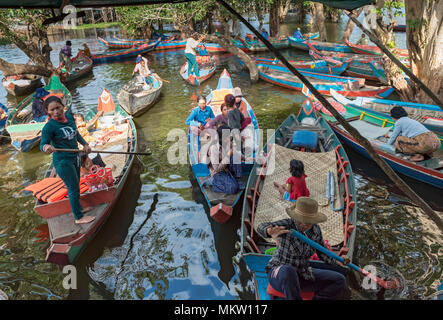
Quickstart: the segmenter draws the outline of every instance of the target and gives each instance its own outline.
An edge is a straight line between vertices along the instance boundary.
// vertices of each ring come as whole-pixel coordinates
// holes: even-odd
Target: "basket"
[[[114,181],[113,177],[112,176],[112,169],[110,168],[103,168],[96,166],[98,165],[93,165],[90,170],[90,174],[89,175],[85,177],[87,186],[88,186],[89,190],[89,192],[105,189],[112,186]]]

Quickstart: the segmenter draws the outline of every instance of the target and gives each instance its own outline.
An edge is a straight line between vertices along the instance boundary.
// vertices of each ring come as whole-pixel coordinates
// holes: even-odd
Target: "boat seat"
[[[286,298],[285,294],[276,290],[268,283],[267,290],[266,292],[268,293],[272,300],[273,300],[277,297],[278,298],[282,298],[282,299]],[[314,292],[303,292],[302,290],[301,295],[302,299],[305,300],[312,300],[312,299],[314,296]]]
[[[300,131],[295,131],[293,134],[291,141],[291,148],[297,147],[300,148],[304,148],[314,150],[316,149],[318,142],[318,133],[313,131],[307,130],[304,130]]]

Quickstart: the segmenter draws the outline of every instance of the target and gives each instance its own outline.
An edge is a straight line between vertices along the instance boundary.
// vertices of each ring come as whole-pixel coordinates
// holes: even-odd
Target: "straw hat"
[[[243,97],[243,95],[241,89],[239,87],[235,87],[237,88],[234,88],[234,92],[233,93],[234,97]]]
[[[324,214],[318,211],[318,204],[316,200],[312,198],[308,197],[298,197],[294,207],[296,208],[292,207],[286,208],[287,214],[293,219],[299,222],[307,224],[316,224],[327,221],[327,216]]]

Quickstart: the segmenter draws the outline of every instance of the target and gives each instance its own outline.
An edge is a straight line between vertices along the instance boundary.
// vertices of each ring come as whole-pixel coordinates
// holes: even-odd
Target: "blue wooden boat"
[[[333,66],[328,65],[328,62],[324,60],[304,61],[299,61],[289,60],[288,62],[292,64],[296,68],[300,71],[304,71],[318,73],[322,73],[336,75],[340,75],[346,71],[349,66],[352,62],[352,58],[347,61],[343,62],[337,62],[337,64]],[[281,62],[276,59],[256,57],[257,56],[252,56],[253,61],[257,64],[268,65],[277,65],[284,66]],[[236,57],[237,61],[239,62],[242,67],[245,67],[245,63]]]
[[[4,104],[0,103],[0,133],[3,135],[4,130],[6,122],[6,120],[8,117],[9,110],[8,109]]]
[[[304,39],[298,39],[292,36],[287,35],[287,36],[290,46],[295,48],[304,50],[305,46],[302,43],[307,40],[313,40],[318,38],[319,37],[319,33],[318,32],[307,36],[305,35]]]
[[[433,158],[423,161],[417,163],[409,161],[409,157],[395,152],[394,146],[387,144],[387,139],[381,136],[393,129],[395,123],[390,116],[367,110],[364,111],[359,108],[348,105],[344,105],[347,113],[342,116],[353,126],[360,132],[360,134],[370,141],[381,158],[397,172],[417,180],[431,185],[439,189],[443,189],[443,143],[438,151],[434,153]],[[365,148],[361,145],[346,131],[335,120],[335,118],[324,115],[322,116],[329,121],[332,128],[343,143],[348,145],[357,152],[369,159],[372,159]],[[438,136],[442,142],[443,136]]]
[[[380,82],[380,78],[378,74],[375,74],[373,70],[369,64],[372,58],[373,64],[377,64],[377,69],[380,68],[381,59],[374,60],[371,56],[365,56],[357,54],[341,53],[324,53],[326,52],[321,53],[317,50],[311,46],[309,53],[312,59],[316,61],[321,60],[325,60],[329,65],[333,66],[337,65],[337,63],[346,61],[352,58],[352,62],[350,65],[345,71],[345,75],[353,77],[364,78],[368,80]]]
[[[217,43],[204,43],[204,47],[205,46],[208,53],[223,53],[227,52],[222,46]],[[250,50],[245,46],[243,42],[237,39],[231,39],[232,43],[237,47],[241,49],[242,51],[246,52],[250,52]]]
[[[290,38],[289,42],[290,41],[291,46],[297,49],[306,51],[310,50],[309,49],[308,43],[312,46],[317,50],[322,51],[326,51],[339,52],[350,53],[354,52],[345,44],[342,44],[329,42],[325,42],[312,40],[307,40],[300,42],[292,41],[292,43]]]
[[[377,87],[364,85],[365,79],[347,77],[300,71],[313,85],[319,92],[326,95],[330,95],[330,90],[333,89],[345,96],[355,97],[359,96],[372,97],[386,97],[395,90],[391,87]],[[301,91],[303,87],[303,84],[300,79],[291,73],[286,67],[275,65],[268,65],[258,64],[259,74],[260,78],[273,84],[291,89]]]
[[[263,43],[259,40],[255,40],[245,39],[244,42],[245,45],[250,51],[255,52],[259,52],[268,51],[268,49],[264,43]],[[269,42],[277,49],[285,49],[290,47],[289,41],[287,38],[283,37],[282,38],[276,39],[269,39]]]
[[[305,170],[308,177],[306,181],[312,195],[322,206],[322,210],[328,217],[327,224],[320,224],[324,238],[333,251],[339,255],[347,254],[352,260],[356,233],[357,215],[357,192],[351,166],[345,150],[325,119],[318,116],[309,99],[302,104],[298,117],[290,115],[280,126],[264,147],[265,161],[257,162],[251,171],[245,192],[243,204],[241,232],[241,254],[249,269],[253,274],[256,300],[268,300],[272,298],[268,291],[268,282],[265,267],[271,258],[270,252],[274,250],[276,244],[268,239],[261,238],[256,231],[257,226],[264,222],[270,222],[286,218],[284,209],[293,203],[283,200],[272,184],[276,181],[283,183],[289,176],[289,160],[296,157],[304,162]],[[316,134],[318,138],[316,148],[309,150],[303,149],[306,145],[297,143],[290,146],[301,151],[288,150],[295,134],[308,131],[312,135]],[[341,204],[324,203],[324,193],[328,179],[329,170],[333,170],[335,190],[337,190],[336,199],[340,199]],[[333,268],[329,265],[312,257],[310,263],[312,267],[321,268]],[[302,292],[302,298],[307,299],[312,298],[312,292]],[[334,269],[345,274],[348,268],[339,267]],[[268,168],[275,168],[272,174]]]
[[[210,172],[206,163],[205,156],[201,154],[202,144],[205,145],[204,138],[199,133],[196,127],[190,126],[188,133],[188,147],[189,159],[192,169],[194,175],[202,192],[210,210],[210,214],[217,222],[222,223],[226,222],[231,216],[234,207],[238,204],[244,191],[240,190],[237,194],[231,195],[213,192],[211,187],[203,187],[202,185],[210,176]],[[245,103],[247,107],[247,112],[252,122],[241,133],[247,133],[251,144],[252,151],[242,163],[242,182],[246,183],[248,177],[256,157],[256,150],[258,150],[260,136],[257,119],[251,107],[244,97],[242,99]],[[212,109],[215,115],[220,114],[220,106],[224,101],[225,95],[233,93],[233,87],[230,75],[229,75],[225,68],[219,79],[217,88],[210,93],[207,98],[208,104]]]
[[[71,58],[71,70],[66,73],[62,73],[60,76],[62,82],[66,84],[71,83],[76,80],[86,75],[92,71],[93,67],[93,61],[88,57],[84,54],[82,50],[79,50],[78,54],[75,57]]]
[[[111,40],[107,40],[97,36],[97,40],[102,44],[110,49],[126,49],[141,45],[147,43],[147,41],[145,40],[122,40],[115,38]]]
[[[140,46],[132,47],[128,49],[119,50],[115,51],[107,51],[100,53],[92,54],[91,58],[94,64],[103,63],[108,63],[112,62],[125,60],[133,58],[139,54],[143,54],[153,50],[157,47],[161,40],[159,40],[152,44],[143,44]]]
[[[331,94],[333,98],[342,104],[351,106],[363,111],[369,110],[377,114],[385,115],[389,114],[391,109],[396,106],[402,106],[407,112],[409,117],[414,119],[422,123],[430,130],[443,135],[443,111],[439,106],[435,105],[423,104],[391,100],[380,99],[359,97],[355,100],[351,100],[332,90]]]
[[[157,45],[153,51],[168,50],[172,50],[185,48],[187,39],[181,40],[176,40],[174,36],[164,37],[162,34],[162,37],[158,37],[153,40],[139,39],[124,39],[113,36],[115,43],[121,45],[122,49],[126,44],[128,49],[128,45],[134,46],[138,46],[146,43],[151,44],[155,43],[158,39],[162,41]]]
[[[406,32],[406,25],[398,25],[393,27],[393,31],[400,32]]]

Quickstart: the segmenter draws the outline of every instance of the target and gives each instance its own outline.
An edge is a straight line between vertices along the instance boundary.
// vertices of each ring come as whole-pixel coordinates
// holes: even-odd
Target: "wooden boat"
[[[134,77],[124,85],[118,93],[117,98],[119,102],[121,107],[130,115],[137,116],[145,112],[150,109],[158,99],[160,95],[163,83],[156,73],[153,73],[151,78],[152,80],[152,84],[147,91],[144,88],[146,84],[143,78],[139,76]]]
[[[262,222],[271,222],[288,218],[284,209],[294,203],[283,200],[273,183],[284,183],[289,176],[289,161],[295,158],[303,161],[307,176],[306,180],[311,196],[320,203],[322,212],[328,216],[328,220],[320,225],[323,236],[332,251],[339,255],[347,254],[352,260],[357,224],[357,192],[350,162],[346,153],[340,142],[328,124],[322,117],[318,117],[310,101],[306,100],[302,105],[298,116],[290,115],[280,126],[269,140],[264,148],[266,161],[257,162],[252,169],[247,184],[243,205],[241,231],[241,255],[249,268],[252,272],[256,299],[263,300],[268,300],[272,298],[268,292],[268,279],[265,268],[272,256],[270,251],[275,250],[275,243],[270,239],[262,239],[255,230]],[[317,135],[317,145],[307,148],[307,145],[297,143],[291,147],[293,134],[307,131],[311,135]],[[327,191],[326,184],[335,186],[335,201],[331,202],[324,198]],[[326,268],[334,267],[318,260],[313,256],[310,260],[311,267]],[[302,292],[302,299],[309,299],[313,298],[313,292]],[[333,270],[346,274],[347,269],[339,267]],[[333,183],[328,177],[331,170],[334,178]],[[295,150],[288,148],[296,146]]]
[[[220,53],[225,53],[227,52],[222,46],[217,43],[204,43],[204,47],[205,46],[208,53],[213,53],[211,54]],[[250,50],[246,47],[242,41],[235,39],[231,39],[232,43],[243,51],[246,52],[250,52]]]
[[[362,57],[362,55],[354,54],[341,53],[337,53],[329,55],[321,53],[312,47],[313,50],[309,50],[309,54],[313,60],[317,61],[322,59],[332,66],[338,65],[337,63],[346,61],[350,59],[352,60],[351,64],[347,68],[344,73],[345,75],[353,77],[364,78],[368,80],[380,82],[380,78],[377,73],[376,75],[370,65],[371,56],[366,56]],[[381,59],[372,60],[375,67],[376,65],[378,69],[383,68],[381,64]],[[384,84],[388,84],[385,81]]]
[[[250,51],[255,52],[259,52],[268,51],[268,49],[261,41],[257,40],[251,40],[245,39],[244,42],[245,45]],[[283,38],[275,39],[270,39],[269,42],[277,49],[285,49],[290,47],[289,42],[289,40],[285,37],[281,37]]]
[[[434,157],[417,163],[409,161],[409,157],[395,152],[394,146],[386,144],[388,139],[381,137],[390,131],[394,126],[394,122],[391,117],[368,110],[364,111],[352,106],[344,105],[346,112],[344,116],[350,124],[356,128],[362,136],[369,140],[381,158],[397,172],[440,189],[443,189],[443,143],[438,151],[434,153]],[[329,121],[331,126],[342,142],[369,159],[371,158],[365,148],[356,141],[334,118],[324,115],[323,117]],[[441,142],[443,137],[439,136]]]
[[[186,61],[182,67],[180,73],[183,79],[192,85],[197,86],[203,82],[208,79],[215,73],[218,62],[218,60],[215,56],[209,55],[211,56],[196,56],[199,69],[200,76],[196,78],[194,74],[188,75],[188,62]],[[209,61],[203,60],[207,58],[205,57],[209,57]]]
[[[210,176],[210,172],[204,157],[200,152],[205,143],[204,138],[200,136],[196,127],[190,126],[188,132],[188,150],[191,167],[194,175],[209,207],[211,217],[219,223],[224,223],[232,216],[233,208],[238,204],[243,193],[243,189],[234,195],[229,195],[212,191],[212,187],[201,186]],[[242,182],[245,183],[255,160],[260,138],[257,119],[251,107],[244,97],[241,99],[246,103],[248,115],[251,119],[251,123],[242,131],[242,135],[244,134],[249,137],[250,145],[252,149],[245,161],[242,161]],[[208,104],[212,109],[215,115],[220,114],[220,106],[224,101],[225,95],[233,93],[233,85],[229,74],[225,69],[220,76],[217,88],[208,95]]]
[[[47,122],[37,122],[33,121],[32,106],[34,99],[34,93],[23,100],[15,109],[10,112],[6,121],[6,125],[5,127],[11,138],[11,144],[19,151],[24,152],[28,152],[40,143],[41,135],[41,131],[46,123]],[[61,95],[61,98],[68,110],[71,108],[71,95],[68,89],[61,83],[60,79],[57,75],[53,74],[50,79],[49,84],[43,88],[53,94]]]
[[[83,208],[92,208],[84,214],[97,217],[93,222],[86,224],[75,224],[68,197],[52,202],[44,202],[37,199],[34,209],[40,216],[47,220],[50,237],[50,245],[47,251],[46,260],[52,263],[64,265],[74,263],[88,242],[92,240],[110,215],[113,207],[122,191],[136,155],[118,154],[106,155],[102,153],[102,158],[107,167],[112,167],[112,173],[113,183],[108,184],[105,188],[94,189],[90,187],[88,191],[81,194],[80,201]],[[108,111],[100,118],[113,118],[118,115],[125,122],[118,124],[114,124],[114,135],[103,145],[98,145],[93,148],[97,150],[118,149],[125,152],[135,152],[137,148],[137,137],[135,124],[123,109],[116,105],[113,111]],[[97,106],[89,111],[85,117],[86,121],[92,119],[98,111]],[[45,175],[45,178],[56,177],[56,173],[50,168]],[[102,100],[109,99],[110,93],[105,90],[100,97]]]
[[[9,111],[7,107],[4,104],[0,103],[0,134],[3,135],[4,135],[4,130]]]
[[[293,47],[297,49],[305,50],[305,46],[303,43],[304,41],[309,40],[313,40],[319,38],[319,32],[308,35],[305,34],[303,39],[298,39],[292,36],[287,35],[288,40],[291,47]]]
[[[337,43],[308,40],[296,43],[292,41],[291,46],[300,50],[308,51],[309,49],[309,44],[317,50],[320,51],[326,51],[339,52],[350,53],[353,51],[346,45]]]
[[[347,45],[353,52],[361,54],[375,55],[379,55],[379,56],[383,55],[381,49],[376,46],[364,45],[359,45],[351,43],[348,41],[344,41]],[[408,57],[409,55],[408,50],[406,49],[402,49],[396,48],[394,51],[398,53],[401,56]]]
[[[104,39],[100,37],[97,37],[98,41],[110,49],[126,49],[131,48],[135,46],[139,46],[143,44],[146,44],[148,42],[145,40],[140,40],[142,41],[136,40],[130,40],[124,41],[119,39],[107,40]]]
[[[41,81],[42,76],[34,75],[30,75],[27,74],[23,75],[18,75],[10,76],[3,78],[2,83],[7,92],[12,95],[17,96],[25,95],[30,93],[34,91],[43,85]]]
[[[393,31],[400,32],[406,32],[406,25],[396,25],[398,26],[394,26]]]
[[[377,114],[389,115],[392,108],[398,106],[403,107],[406,111],[409,117],[420,122],[430,130],[443,135],[443,111],[439,106],[435,105],[423,104],[391,100],[368,98],[359,97],[355,100],[351,100],[332,90],[331,94],[333,98],[341,104],[351,106],[363,111],[369,110]]]
[[[330,95],[330,90],[333,89],[345,96],[356,97],[360,96],[369,97],[386,97],[391,94],[394,90],[392,87],[377,87],[366,85],[364,85],[365,79],[339,76],[316,73],[307,72],[299,70],[313,85],[319,92],[326,95]],[[287,88],[301,91],[303,87],[303,84],[299,78],[294,75],[285,67],[276,65],[266,65],[258,64],[259,77],[265,81]]]
[[[69,83],[74,81],[84,76],[92,71],[93,65],[93,61],[88,57],[84,54],[82,50],[79,50],[78,54],[73,58],[71,60],[71,64],[72,66],[70,72],[61,74],[61,80],[65,83]]]
[[[332,66],[329,66],[327,61],[323,60],[305,61],[299,61],[289,60],[288,62],[298,69],[304,71],[312,72],[317,73],[322,73],[336,75],[340,75],[346,71],[346,70],[352,62],[352,60],[350,60],[343,62],[338,61],[336,65]],[[252,56],[253,61],[257,64],[268,65],[277,65],[284,66],[278,59],[264,58]],[[245,68],[245,63],[236,57],[241,66]]]
[[[168,37],[165,39],[161,39],[159,38],[155,40],[137,39],[132,40],[130,39],[123,39],[113,36],[114,40],[112,41],[117,44],[122,48],[128,48],[136,46],[139,46],[143,44],[153,44],[158,40],[162,40],[152,51],[168,50],[172,50],[185,48],[186,44],[186,40],[176,40],[174,36]],[[116,49],[120,47],[114,46]]]
[[[148,52],[154,50],[161,40],[159,40],[152,44],[143,44],[140,46],[132,47],[132,48],[114,51],[107,51],[95,54],[92,54],[91,58],[94,64],[103,63],[107,63],[116,61],[120,61],[133,58],[139,54],[143,54]]]

